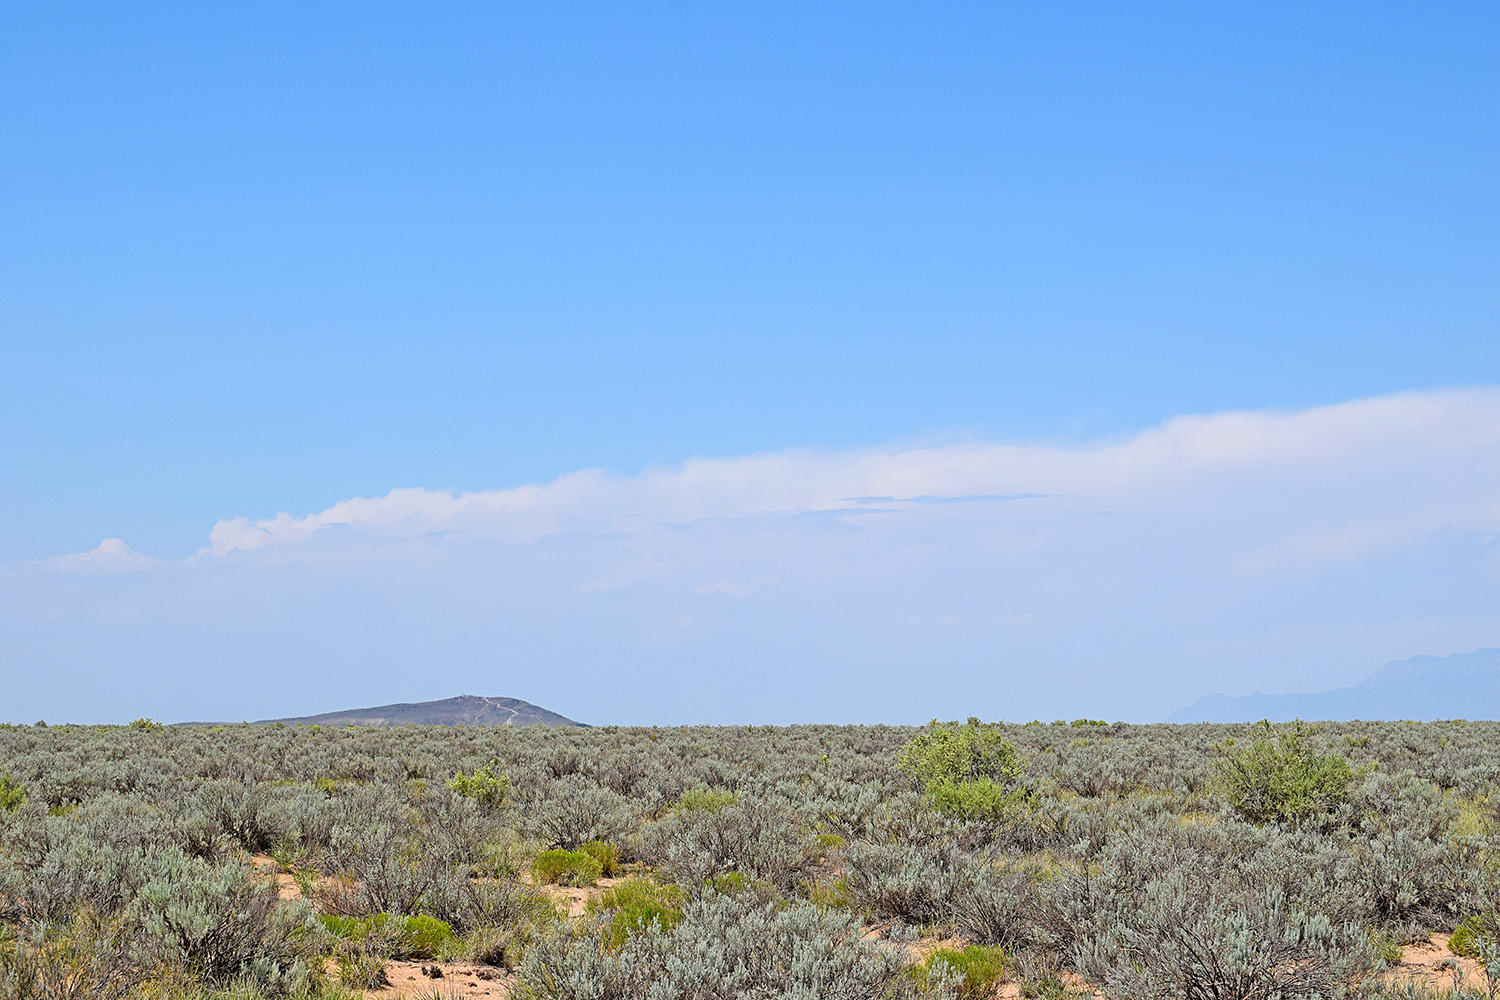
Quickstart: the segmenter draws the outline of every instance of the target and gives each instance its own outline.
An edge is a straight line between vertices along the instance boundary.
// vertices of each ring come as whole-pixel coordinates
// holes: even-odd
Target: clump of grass
[[[426,915],[405,916],[397,914],[382,913],[367,917],[346,917],[333,914],[321,914],[319,919],[325,929],[335,937],[348,942],[374,945],[375,949],[392,958],[429,959],[436,957],[445,943],[455,935],[452,926],[445,921]]]
[[[1481,958],[1483,944],[1500,942],[1500,915],[1476,915],[1468,918],[1457,927],[1450,937],[1448,945],[1450,951],[1456,954],[1475,959]]]
[[[806,883],[804,887],[806,897],[811,902],[823,908],[842,909],[851,909],[854,905],[850,897],[848,883],[844,878],[839,877],[826,884],[815,882]]]
[[[612,876],[618,867],[620,854],[619,848],[613,844],[598,840],[585,843],[579,846],[578,851],[589,856],[599,864],[602,876]]]
[[[1020,985],[1020,995],[1028,1000],[1063,1000],[1070,994],[1059,975],[1055,973],[1043,973],[1023,981]]]
[[[1390,935],[1381,931],[1371,931],[1370,942],[1378,957],[1385,965],[1392,966],[1399,965],[1402,959],[1404,950],[1400,942]]]
[[[689,812],[699,811],[712,813],[737,804],[738,798],[734,793],[725,789],[700,788],[684,791],[676,806],[678,811]]]
[[[385,958],[372,949],[353,942],[343,942],[335,953],[338,981],[344,986],[361,991],[381,988],[388,983]]]
[[[1488,794],[1463,796],[1459,801],[1459,818],[1452,831],[1454,837],[1480,836],[1490,833],[1495,826],[1496,812]]]
[[[957,976],[956,988],[960,996],[975,997],[991,995],[999,984],[1003,982],[1011,963],[1009,954],[1000,946],[973,945],[960,949],[939,949],[930,954],[921,964],[913,967],[914,973],[922,982],[933,980],[939,967],[945,966],[950,972],[949,980]]]
[[[591,901],[588,908],[590,913],[610,913],[610,918],[605,930],[605,940],[612,947],[621,947],[630,935],[658,923],[664,929],[674,926],[682,919],[685,899],[682,889],[674,885],[665,885],[643,878],[630,878],[604,891],[599,899]]]
[[[537,881],[570,886],[590,886],[602,876],[602,866],[596,858],[581,850],[573,851],[562,849],[554,849],[540,853],[533,863],[532,870]]]
[[[709,888],[718,893],[730,895],[745,891],[751,884],[742,871],[729,871],[711,877],[708,881]]]
[[[463,958],[486,965],[513,967],[520,953],[518,936],[508,929],[489,926],[471,928],[462,938],[456,938],[441,957],[447,960]]]

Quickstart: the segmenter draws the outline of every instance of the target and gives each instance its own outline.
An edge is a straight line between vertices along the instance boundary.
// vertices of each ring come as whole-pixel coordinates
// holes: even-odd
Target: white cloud
[[[37,667],[89,661],[79,636],[127,619],[141,666],[176,663],[192,678],[208,657],[221,684],[246,675],[246,697],[267,699],[265,715],[288,713],[268,692],[323,684],[327,703],[445,696],[459,689],[525,696],[589,720],[917,719],[985,715],[1161,716],[1208,689],[1312,687],[1401,656],[1500,644],[1500,586],[1491,542],[1500,530],[1500,388],[1405,393],[1298,411],[1185,416],[1115,440],[781,452],[685,462],[624,477],[586,469],[543,483],[463,494],[409,487],[306,514],[219,521],[203,550],[189,559],[153,561],[113,539],[94,551],[0,571],[0,650],[26,648]],[[380,679],[385,688],[355,697],[347,688]],[[101,631],[102,656],[115,656],[120,643]],[[49,631],[38,622],[75,622],[75,628]]]
[[[109,538],[103,540],[96,548],[87,552],[62,555],[38,561],[37,565],[61,572],[81,574],[112,574],[143,571],[156,565],[156,560],[134,550],[119,538]]]
[[[909,511],[937,500],[974,499],[976,520],[1025,520],[1036,507],[1055,512],[1062,500],[1069,506],[1134,511],[1267,512],[1286,525],[1283,538],[1267,541],[1264,554],[1245,553],[1245,565],[1359,557],[1360,552],[1412,540],[1456,522],[1480,529],[1497,521],[1496,486],[1500,486],[1500,390],[1468,389],[1395,395],[1288,413],[1262,411],[1181,417],[1123,440],[1079,445],[976,444],[939,448],[834,452],[791,451],[721,459],[697,459],[623,478],[588,469],[541,484],[464,494],[405,487],[376,498],[353,498],[311,515],[223,519],[210,532],[209,556],[295,544],[334,526],[390,537],[412,537],[444,529],[514,543],[574,532],[638,533],[660,524],[750,532],[860,526],[868,512]],[[874,502],[851,498],[907,497]],[[1324,511],[1334,525],[1316,519]]]

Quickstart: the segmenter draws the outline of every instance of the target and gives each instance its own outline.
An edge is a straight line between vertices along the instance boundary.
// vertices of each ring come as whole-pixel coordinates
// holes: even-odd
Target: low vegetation
[[[539,854],[533,864],[533,873],[538,881],[570,886],[591,886],[602,876],[602,866],[595,858],[581,850],[552,849]]]
[[[654,928],[665,930],[674,926],[682,919],[685,896],[680,886],[660,884],[644,878],[631,878],[607,889],[588,906],[591,913],[603,915],[607,920],[603,936],[609,946],[619,948],[631,935]]]
[[[1335,810],[1348,801],[1356,776],[1347,759],[1341,754],[1317,750],[1310,728],[1300,723],[1278,730],[1263,721],[1254,740],[1242,748],[1232,739],[1225,743],[1226,754],[1216,762],[1225,801],[1242,816],[1254,822],[1278,821],[1295,822],[1335,815]]]
[[[319,919],[325,929],[336,938],[360,944],[380,942],[378,950],[392,958],[412,959],[423,958],[430,959],[438,957],[444,945],[454,937],[453,929],[447,922],[419,914],[410,916],[382,913],[366,917],[342,917],[335,914],[324,914]]]
[[[974,720],[925,726],[649,729],[230,727],[0,727],[0,1000],[98,997],[107,1000],[351,1000],[390,981],[397,963],[476,963],[513,995],[541,1000],[733,997],[943,998],[1009,996],[1244,999],[1420,996],[1452,981],[1395,982],[1405,956],[1448,942],[1474,997],[1500,969],[1500,724],[1463,722],[1169,727],[1076,722],[998,726]],[[436,975],[425,988],[462,994]]]
[[[1001,946],[971,945],[963,948],[941,948],[930,954],[921,964],[913,966],[913,973],[921,982],[931,984],[935,973],[944,974],[952,983],[961,997],[976,997],[993,996],[996,988],[1003,980],[1011,964],[1009,956]]]

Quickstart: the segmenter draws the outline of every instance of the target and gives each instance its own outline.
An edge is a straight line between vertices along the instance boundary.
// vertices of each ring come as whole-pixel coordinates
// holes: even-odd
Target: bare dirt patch
[[[1405,946],[1401,963],[1387,973],[1387,979],[1395,985],[1410,983],[1432,989],[1448,989],[1454,985],[1454,968],[1460,973],[1459,986],[1483,990],[1487,986],[1483,969],[1476,961],[1456,955],[1448,949],[1449,935],[1436,933],[1426,942]]]
[[[264,854],[255,854],[249,859],[260,874],[274,880],[280,898],[284,900],[309,898],[303,893],[296,877],[282,870],[274,858]],[[354,888],[346,880],[322,875],[318,875],[312,880],[313,895],[309,901],[316,903],[336,903],[340,897],[348,894]]]
[[[514,976],[504,969],[472,962],[455,962],[389,961],[385,967],[389,985],[380,990],[366,992],[366,996],[372,998],[401,998],[421,996],[436,991],[441,995],[470,1000],[510,997]]]
[[[909,949],[913,961],[918,962],[924,961],[931,955],[940,950],[948,950],[959,951],[971,945],[972,941],[963,937],[924,937],[918,939],[910,944]],[[866,933],[866,937],[873,936]]]
[[[593,886],[583,887],[569,887],[552,884],[542,884],[537,886],[538,890],[556,905],[569,917],[578,917],[584,914],[590,901],[598,899],[605,890],[619,883],[622,879],[613,877],[605,877],[599,879]]]
[[[279,898],[285,900],[303,898],[303,894],[292,875],[281,871],[277,862],[267,854],[257,854],[251,856],[251,862],[259,873],[271,877],[275,882]]]

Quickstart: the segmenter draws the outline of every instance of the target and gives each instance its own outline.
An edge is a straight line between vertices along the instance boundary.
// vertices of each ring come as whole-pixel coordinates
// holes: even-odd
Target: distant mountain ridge
[[[1445,719],[1500,720],[1500,649],[1491,648],[1443,657],[1419,656],[1386,664],[1365,680],[1349,687],[1314,693],[1233,695],[1209,694],[1167,717],[1169,722],[1245,722],[1266,718],[1274,721],[1305,720],[1420,720]]]
[[[381,726],[416,725],[525,726],[541,725],[556,726],[580,726],[584,724],[517,698],[461,695],[456,697],[436,701],[396,704],[331,712],[309,716],[264,720],[254,723],[260,725],[281,724],[356,725]]]

